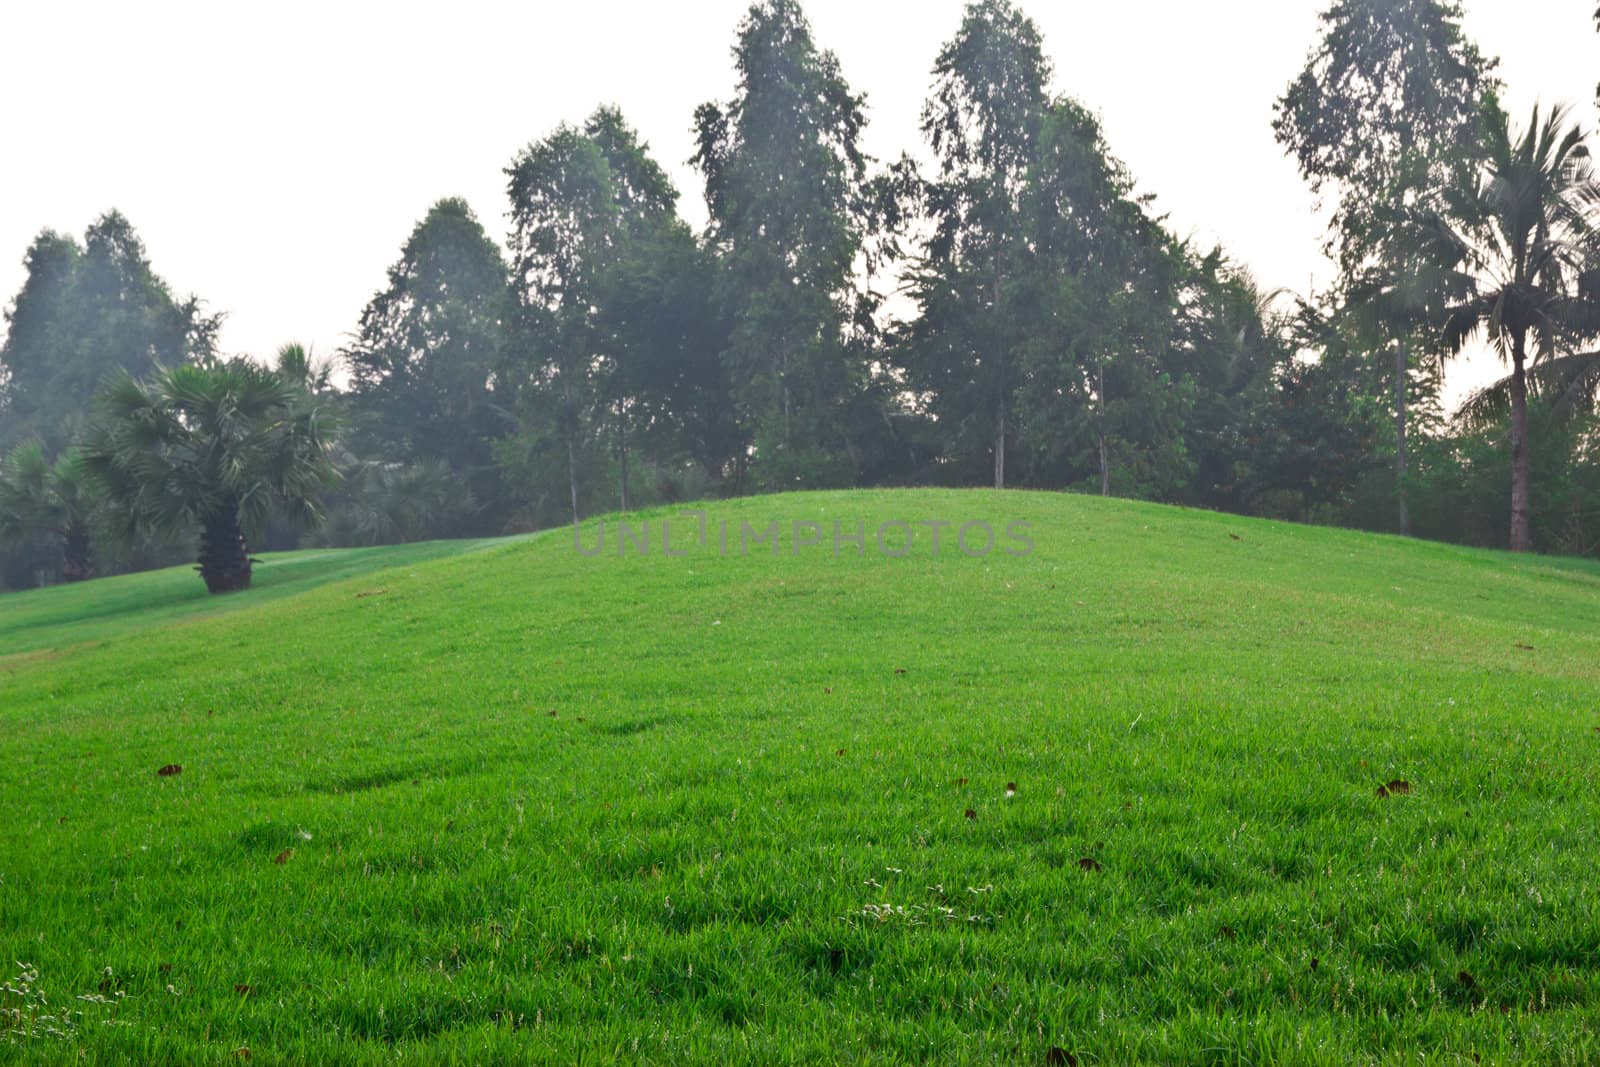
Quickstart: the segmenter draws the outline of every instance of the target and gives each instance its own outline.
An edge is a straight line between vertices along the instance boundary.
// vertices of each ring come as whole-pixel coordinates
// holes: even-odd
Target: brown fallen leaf
[[[558,710],[552,710],[548,713],[548,717],[555,718],[559,716]]]
[[[901,675],[905,675],[907,673],[907,669],[903,668],[896,668],[894,672],[897,676]]]
[[[964,813],[964,817],[969,820],[975,821],[977,817],[975,809],[967,808]]]
[[[957,787],[961,787],[965,786],[969,783],[969,779],[966,777],[958,777],[954,783]],[[1600,731],[1600,728],[1596,729]]]
[[[1237,933],[1235,929],[1227,925],[1221,925],[1219,932],[1226,939],[1233,940],[1237,937]]]
[[[1527,651],[1535,651],[1535,647],[1524,643],[1518,642],[1513,646],[1520,650]]]
[[[1464,970],[1458,973],[1457,980],[1462,987],[1469,990],[1475,988],[1477,983],[1472,975]]]
[[[388,592],[387,588],[380,588],[378,589],[364,591],[355,595],[357,599],[380,595]]]
[[[1383,785],[1379,785],[1376,789],[1376,797],[1379,799],[1387,799],[1390,794],[1388,789]]]
[[[233,1050],[233,1054],[236,1058],[247,1061],[250,1059],[252,1054],[250,1048],[242,1046]]]
[[[294,856],[294,848],[286,848],[274,857],[273,862],[278,865],[283,865],[289,862]]]
[[[1080,869],[1092,872],[1098,872],[1102,870],[1102,866],[1099,861],[1091,857],[1084,857],[1077,860],[1077,865]]]
[[[164,765],[156,772],[158,776],[167,777],[179,775],[182,771],[182,766],[176,763]]]
[[[832,687],[824,687],[823,692],[826,694],[832,694]]]
[[[842,748],[839,748],[836,753],[837,756],[842,757],[846,755],[846,749]]]
[[[1236,541],[1242,541],[1242,537],[1239,535],[1230,532],[1229,536],[1231,540]]]
[[[1051,1046],[1045,1056],[1045,1064],[1049,1067],[1077,1067],[1078,1063],[1077,1057],[1059,1046]]]
[[[1411,785],[1408,780],[1396,779],[1387,783],[1386,787],[1389,793],[1395,795],[1404,795],[1411,793]]]
[[[234,991],[241,996],[251,996],[254,992],[253,987],[247,984],[234,984]]]

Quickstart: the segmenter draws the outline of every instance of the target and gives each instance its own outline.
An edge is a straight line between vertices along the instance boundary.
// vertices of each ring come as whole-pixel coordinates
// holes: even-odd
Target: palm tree
[[[320,518],[317,494],[337,477],[327,455],[333,420],[326,404],[288,377],[242,359],[160,370],[148,384],[125,375],[113,381],[98,399],[98,417],[85,448],[85,463],[104,486],[126,533],[199,531],[199,572],[212,594],[249,588],[252,565],[244,534],[258,531],[273,513],[313,523]]]
[[[1559,351],[1595,330],[1595,276],[1591,273],[1600,239],[1595,213],[1600,197],[1583,133],[1563,108],[1555,108],[1542,118],[1536,105],[1526,132],[1514,140],[1505,114],[1494,109],[1485,122],[1487,159],[1482,180],[1475,189],[1454,191],[1446,214],[1460,220],[1457,228],[1444,221],[1445,213],[1436,214],[1428,243],[1432,256],[1449,270],[1455,296],[1445,315],[1443,342],[1450,353],[1457,353],[1481,331],[1511,366],[1509,381],[1512,463],[1510,544],[1513,551],[1531,550],[1531,502],[1527,402],[1530,364],[1556,360]]]
[[[479,509],[469,487],[445,461],[426,459],[408,465],[379,461],[351,460],[341,465],[343,483],[336,499],[330,502],[330,516],[323,533],[327,543],[350,545],[392,544],[461,536]]]
[[[1559,420],[1591,417],[1600,412],[1600,352],[1586,351],[1555,356],[1529,366],[1526,377],[1528,395],[1531,400],[1544,403]],[[1467,397],[1457,412],[1456,418],[1468,431],[1481,431],[1503,423],[1511,407],[1512,378],[1507,376],[1477,389]]]
[[[21,443],[0,462],[0,541],[17,543],[39,533],[47,533],[59,539],[62,552],[62,577],[69,582],[92,578],[94,569],[91,548],[91,526],[100,503],[92,488],[82,453],[72,449],[50,462],[39,440]]]

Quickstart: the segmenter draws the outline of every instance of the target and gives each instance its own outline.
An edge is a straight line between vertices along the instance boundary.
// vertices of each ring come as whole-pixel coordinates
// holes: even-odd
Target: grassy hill
[[[565,533],[517,542],[277,557],[254,593],[212,601],[187,569],[0,599],[0,964],[27,963],[0,998],[0,1060],[228,1062],[421,1062],[1072,1062],[1243,1063],[1392,1061],[1590,1063],[1600,1061],[1600,568],[1070,495],[920,491],[789,495],[714,505],[704,547],[688,515],[654,513],[652,554],[581,556]],[[905,557],[833,552],[832,524],[949,521],[936,557],[923,527]],[[1030,523],[1031,554],[962,555],[952,541],[964,522]],[[739,554],[739,523],[821,523],[823,545]],[[660,553],[660,521],[672,515],[680,557]]]

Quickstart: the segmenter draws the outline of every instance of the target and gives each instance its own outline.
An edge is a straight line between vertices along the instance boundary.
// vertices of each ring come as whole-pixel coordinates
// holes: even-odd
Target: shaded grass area
[[[201,618],[243,608],[374,571],[446,557],[500,543],[494,540],[462,540],[350,549],[324,549],[258,555],[251,590],[243,597],[209,595],[192,567],[186,566],[0,595],[0,667],[16,654],[51,650],[174,621]]]
[[[564,536],[511,544],[332,584],[189,625],[77,638],[62,618],[56,645],[103,642],[0,673],[0,960],[31,963],[51,1003],[72,1005],[62,1036],[0,1039],[0,1058],[223,1062],[388,1061],[1045,1062],[1054,1046],[1086,1063],[1600,1062],[1600,793],[1599,568],[1143,505],[1045,494],[920,492],[792,495],[715,505],[710,516],[734,523],[944,521],[1031,522],[1032,555],[973,558],[919,544],[903,559],[818,549],[724,558],[674,525],[677,556],[579,557]],[[1375,787],[1398,778],[1411,790],[1381,799]]]

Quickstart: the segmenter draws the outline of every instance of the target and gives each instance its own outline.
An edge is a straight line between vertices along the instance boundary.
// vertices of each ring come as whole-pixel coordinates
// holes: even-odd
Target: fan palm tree
[[[1454,191],[1446,212],[1460,224],[1445,223],[1446,213],[1436,213],[1428,244],[1432,255],[1449,270],[1454,297],[1445,313],[1443,342],[1449,352],[1458,354],[1473,337],[1482,333],[1512,368],[1508,381],[1512,460],[1510,545],[1515,552],[1531,550],[1531,498],[1527,408],[1530,365],[1553,360],[1595,329],[1595,276],[1592,271],[1600,241],[1596,218],[1600,195],[1582,130],[1558,106],[1542,117],[1536,105],[1524,134],[1513,139],[1506,116],[1495,109],[1485,122],[1487,158],[1482,181],[1472,190]]]
[[[324,532],[335,544],[371,545],[405,543],[431,539],[461,536],[479,508],[468,486],[447,463],[439,460],[421,460],[409,466],[379,461],[352,460],[341,467],[343,482],[338,498],[330,503],[330,517]]]
[[[42,443],[36,440],[19,444],[0,463],[0,541],[16,543],[43,532],[58,538],[62,552],[62,577],[69,582],[91,578],[94,571],[91,547],[91,526],[99,506],[81,453],[72,449],[51,462],[46,456]]]
[[[242,359],[160,370],[148,384],[124,375],[111,383],[98,399],[98,413],[83,454],[89,470],[103,485],[125,532],[198,532],[200,574],[212,594],[249,588],[252,569],[245,534],[258,532],[272,513],[312,523],[321,517],[317,494],[337,477],[327,455],[333,420],[325,404],[292,379]]]

